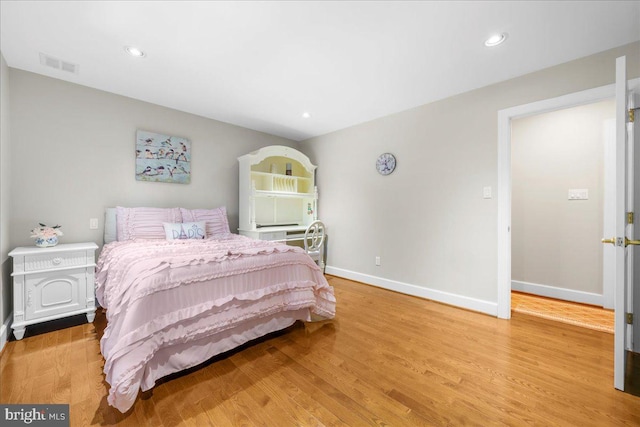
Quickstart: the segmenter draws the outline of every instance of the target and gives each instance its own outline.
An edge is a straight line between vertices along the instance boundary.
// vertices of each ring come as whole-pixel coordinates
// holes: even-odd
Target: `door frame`
[[[498,181],[497,185],[498,209],[498,262],[497,283],[498,287],[497,302],[497,318],[511,319],[511,205],[512,201],[511,194],[512,189],[511,174],[511,120],[554,111],[598,102],[615,98],[615,83],[600,87],[505,109],[498,111]],[[629,88],[640,87],[640,79],[629,80]]]

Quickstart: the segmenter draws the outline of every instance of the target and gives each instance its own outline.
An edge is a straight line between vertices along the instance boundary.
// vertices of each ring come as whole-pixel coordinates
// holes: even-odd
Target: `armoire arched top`
[[[300,162],[307,171],[312,172],[316,169],[317,166],[312,164],[309,158],[301,152],[291,147],[277,145],[265,147],[242,156],[237,159],[241,162],[245,157],[251,165],[259,164],[269,157],[279,157],[288,158]]]

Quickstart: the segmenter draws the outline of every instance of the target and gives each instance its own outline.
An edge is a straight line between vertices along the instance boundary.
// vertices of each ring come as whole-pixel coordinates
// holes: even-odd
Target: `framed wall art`
[[[160,134],[141,130],[137,130],[136,135],[136,180],[143,181],[189,184],[191,175],[191,142],[185,138]]]

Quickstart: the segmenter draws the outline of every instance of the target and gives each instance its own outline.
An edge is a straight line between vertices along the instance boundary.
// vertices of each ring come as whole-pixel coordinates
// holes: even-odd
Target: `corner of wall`
[[[4,347],[8,337],[8,333],[11,316],[10,300],[11,292],[11,283],[10,269],[11,261],[8,256],[9,249],[9,211],[11,192],[10,182],[11,178],[10,167],[10,150],[9,95],[9,68],[0,50],[0,177],[0,349]]]

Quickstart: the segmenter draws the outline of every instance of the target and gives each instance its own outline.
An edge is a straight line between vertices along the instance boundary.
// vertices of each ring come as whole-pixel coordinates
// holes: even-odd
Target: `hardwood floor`
[[[105,327],[104,315],[98,314],[95,324],[84,324],[35,335],[28,329],[25,339],[8,343],[0,361],[0,401],[4,403],[70,403],[71,426],[100,425],[163,426],[246,426],[357,426],[370,425],[405,426],[530,425],[595,426],[640,425],[640,398],[613,389],[613,335],[516,313],[508,321],[328,276],[337,293],[338,309],[336,320],[313,324],[297,324],[287,330],[217,358],[197,368],[165,380],[150,391],[140,394],[133,408],[124,415],[106,404],[108,385],[104,382],[98,338]]]
[[[614,311],[605,309],[601,307],[554,299],[536,295],[512,291],[511,296],[512,299],[511,304],[512,312],[517,312],[556,321],[614,334]]]

